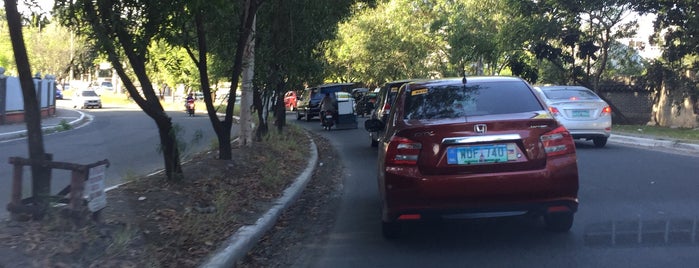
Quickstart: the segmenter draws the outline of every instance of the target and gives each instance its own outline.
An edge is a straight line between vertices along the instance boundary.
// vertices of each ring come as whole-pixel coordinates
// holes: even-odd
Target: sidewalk
[[[78,110],[61,108],[57,108],[55,115],[41,120],[42,128],[45,132],[61,127],[63,123],[70,125],[71,129],[74,129],[91,120],[90,116],[85,114]],[[26,137],[26,123],[17,123],[13,124],[0,125],[0,141],[12,140]]]

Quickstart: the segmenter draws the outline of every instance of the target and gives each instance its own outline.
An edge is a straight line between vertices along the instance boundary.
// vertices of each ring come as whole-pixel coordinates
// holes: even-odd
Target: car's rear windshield
[[[544,89],[542,91],[548,99],[556,100],[567,99],[598,99],[599,97],[591,91],[586,89],[552,89],[548,90]]]
[[[95,91],[82,91],[82,96],[87,97],[91,97],[98,96]]]
[[[453,118],[482,115],[502,114],[538,111],[543,109],[531,90],[523,82],[513,81],[509,82],[492,82],[462,85],[445,85],[411,89],[407,94],[404,119],[434,119]]]

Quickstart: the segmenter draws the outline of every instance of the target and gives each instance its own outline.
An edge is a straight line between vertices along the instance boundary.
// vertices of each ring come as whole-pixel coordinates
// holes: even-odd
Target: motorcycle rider
[[[187,111],[190,115],[193,115],[194,111],[193,110],[194,109],[193,106],[195,99],[193,93],[189,93],[186,99],[185,106],[185,107]],[[192,104],[192,111],[190,113],[190,104]]]
[[[324,124],[325,117],[324,116],[325,112],[328,111],[332,112],[333,116],[333,118],[336,118],[336,107],[337,105],[334,98],[330,97],[330,93],[325,93],[325,95],[321,101],[320,104],[320,112],[321,124]]]

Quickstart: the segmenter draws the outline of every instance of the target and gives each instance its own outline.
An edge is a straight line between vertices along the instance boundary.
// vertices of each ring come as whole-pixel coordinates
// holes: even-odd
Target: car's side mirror
[[[369,132],[376,132],[381,131],[384,129],[385,125],[381,120],[375,119],[369,119],[365,121],[364,126],[365,124],[365,129]]]

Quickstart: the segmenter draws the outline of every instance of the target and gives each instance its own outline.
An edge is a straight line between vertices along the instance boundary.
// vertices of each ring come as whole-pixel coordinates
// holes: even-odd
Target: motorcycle
[[[194,100],[187,100],[186,104],[185,105],[187,114],[190,116],[194,116],[195,110],[195,105]]]
[[[332,111],[325,111],[322,113],[321,120],[321,124],[325,130],[329,130],[334,126],[335,118],[335,113]]]

